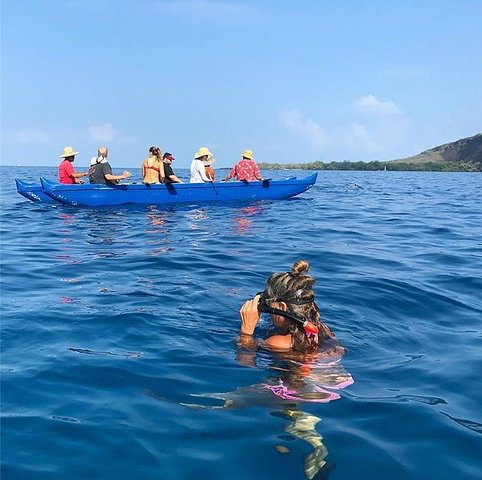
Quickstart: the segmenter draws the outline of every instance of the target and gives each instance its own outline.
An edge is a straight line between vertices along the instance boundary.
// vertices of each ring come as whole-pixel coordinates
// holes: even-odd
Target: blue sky
[[[477,0],[439,1],[292,0],[238,0],[2,0],[2,165],[57,165],[64,146],[71,145],[80,152],[75,165],[86,165],[100,144],[108,145],[112,167],[139,167],[151,144],[174,153],[177,167],[188,168],[194,152],[201,146],[209,146],[217,160],[217,167],[234,165],[243,149],[251,148],[258,162],[288,162],[382,160],[405,157],[437,145],[482,132],[482,2]]]

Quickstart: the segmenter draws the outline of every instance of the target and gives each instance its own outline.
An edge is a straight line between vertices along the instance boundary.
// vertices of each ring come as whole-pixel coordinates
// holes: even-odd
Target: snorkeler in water
[[[316,279],[307,274],[310,264],[304,260],[299,260],[292,267],[290,272],[273,273],[266,282],[264,291],[259,293],[251,300],[245,301],[240,310],[241,323],[240,342],[245,345],[253,342],[252,336],[260,318],[260,313],[269,313],[277,333],[265,339],[261,344],[276,351],[289,351],[305,353],[316,352],[324,341],[334,338],[334,333],[320,320],[320,312],[315,300],[313,288]]]
[[[230,392],[216,393],[191,393],[191,397],[198,399],[200,403],[182,402],[183,406],[193,409],[231,409],[254,405],[264,405],[270,408],[273,415],[291,419],[285,432],[310,444],[313,449],[304,459],[304,469],[306,477],[311,480],[327,479],[335,465],[326,462],[327,450],[322,437],[315,429],[320,418],[297,408],[297,402],[329,403],[340,398],[340,391],[353,383],[353,378],[339,363],[345,349],[338,344],[333,333],[321,320],[313,289],[316,280],[308,274],[309,265],[307,261],[301,260],[294,264],[289,272],[273,273],[266,282],[265,290],[243,304],[240,310],[241,328],[238,346],[243,354],[236,357],[243,364],[251,367],[255,366],[254,357],[258,347],[266,347],[274,353],[273,358],[277,360],[269,369],[276,374],[267,376],[262,383],[239,387]],[[262,313],[269,313],[277,332],[262,341],[255,340],[253,336]],[[279,452],[289,453],[289,447],[277,446]]]

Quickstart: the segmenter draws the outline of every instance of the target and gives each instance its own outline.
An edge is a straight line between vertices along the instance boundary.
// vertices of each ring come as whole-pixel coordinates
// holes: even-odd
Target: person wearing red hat
[[[175,175],[171,166],[173,160],[175,159],[171,153],[167,152],[163,155],[164,171],[165,176],[164,180],[165,185],[166,184],[177,183],[184,183]]]

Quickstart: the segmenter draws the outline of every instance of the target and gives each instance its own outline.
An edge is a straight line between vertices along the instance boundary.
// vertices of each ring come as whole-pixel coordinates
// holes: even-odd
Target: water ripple
[[[303,195],[287,201],[196,205],[148,206],[90,209],[32,204],[15,193],[14,176],[34,180],[43,175],[55,179],[55,169],[2,167],[1,252],[1,328],[2,478],[22,479],[93,478],[254,478],[305,478],[304,456],[325,453],[330,478],[455,479],[480,477],[482,399],[480,391],[482,292],[482,224],[480,174],[377,172],[320,172],[318,184]],[[292,363],[267,351],[243,352],[236,347],[240,304],[262,288],[269,273],[287,270],[299,257],[309,260],[323,319],[337,335],[347,351],[335,368],[351,374],[355,383],[337,391],[341,399],[324,404],[276,401],[259,386],[282,378],[305,385],[314,376],[310,366]],[[194,410],[181,406],[201,394],[229,394],[237,401],[234,408]],[[316,429],[297,430],[287,412],[316,422]],[[268,332],[269,321],[261,320],[258,335]],[[272,172],[273,179],[300,172]],[[314,451],[306,439],[322,443]]]

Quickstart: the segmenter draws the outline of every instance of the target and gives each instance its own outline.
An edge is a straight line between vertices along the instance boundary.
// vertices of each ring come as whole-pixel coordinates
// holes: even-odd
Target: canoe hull
[[[75,185],[54,184],[41,177],[43,192],[55,200],[68,205],[96,207],[129,204],[149,204],[198,203],[222,201],[281,199],[295,196],[309,189],[316,182],[317,172],[305,178],[299,179],[293,177],[281,180],[271,180],[251,182],[224,182],[189,184],[167,184],[146,185],[142,184],[114,185],[110,186],[93,184]]]
[[[15,179],[17,190],[18,193],[28,199],[35,202],[40,202],[50,204],[58,204],[59,202],[53,198],[47,195],[43,190],[42,186],[38,184],[30,184],[18,179]]]

